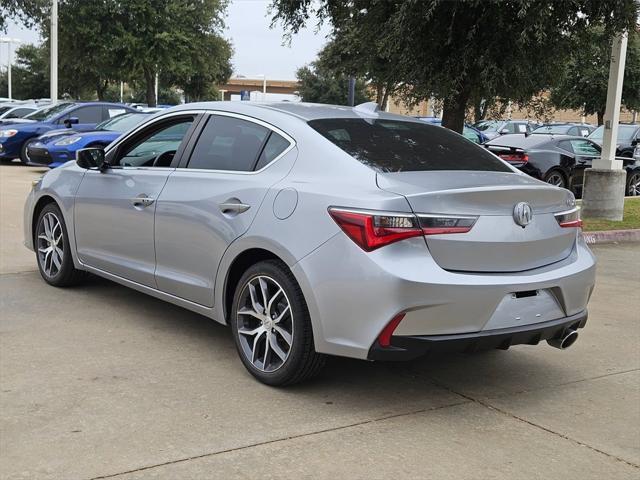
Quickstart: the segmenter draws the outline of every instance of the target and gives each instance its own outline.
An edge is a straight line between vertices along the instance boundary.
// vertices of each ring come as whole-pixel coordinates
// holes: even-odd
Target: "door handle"
[[[144,208],[149,206],[153,204],[155,200],[155,199],[151,198],[144,194],[142,194],[137,197],[131,199],[131,203],[132,203],[134,207],[139,207]]]
[[[225,214],[237,214],[242,213],[250,209],[250,205],[242,203],[239,201],[228,201],[219,204],[220,211]]]

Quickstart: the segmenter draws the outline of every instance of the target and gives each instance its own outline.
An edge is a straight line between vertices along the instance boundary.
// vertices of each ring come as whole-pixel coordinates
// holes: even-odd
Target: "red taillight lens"
[[[385,327],[379,335],[378,340],[379,345],[383,347],[389,347],[391,342],[391,338],[393,333],[405,316],[405,313],[400,313],[393,318]]]
[[[497,154],[500,158],[508,162],[514,166],[524,166],[529,160],[529,156],[525,153],[505,153],[503,154]]]
[[[359,246],[364,250],[369,252],[386,245],[405,239],[423,235],[465,233],[471,230],[477,218],[469,216],[429,215],[416,215],[405,213],[392,213],[361,210],[355,210],[331,207],[329,213],[342,230]]]
[[[554,215],[560,227],[567,228],[582,228],[582,220],[580,217],[580,209],[577,207],[573,209],[568,211],[558,213]]]
[[[411,214],[389,214],[332,208],[328,210],[334,220],[349,237],[364,250],[368,252],[397,241],[422,235],[422,230],[418,225],[416,217]]]

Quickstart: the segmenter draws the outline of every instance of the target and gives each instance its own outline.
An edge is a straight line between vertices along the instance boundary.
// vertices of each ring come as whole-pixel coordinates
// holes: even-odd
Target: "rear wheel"
[[[36,252],[39,270],[42,277],[47,283],[57,287],[62,287],[74,285],[84,278],[84,272],[75,269],[72,259],[66,226],[61,211],[55,203],[50,203],[43,208],[39,215],[34,236],[34,248]]]
[[[238,352],[243,363],[252,375],[265,384],[276,386],[290,385],[307,379],[317,374],[324,365],[325,357],[315,352],[310,318],[305,300],[301,290],[294,277],[284,263],[275,259],[257,263],[248,269],[241,278],[236,288],[230,320],[231,327]]]
[[[546,174],[545,178],[545,182],[552,185],[563,188],[567,188],[567,183],[563,173],[558,170],[552,170]]]
[[[628,196],[640,196],[640,172],[636,171],[628,175],[626,194]]]

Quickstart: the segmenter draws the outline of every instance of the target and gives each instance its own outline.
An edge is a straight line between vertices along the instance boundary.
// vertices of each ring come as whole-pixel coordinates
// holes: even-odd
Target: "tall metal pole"
[[[355,77],[351,76],[350,75],[348,82],[348,105],[350,106],[354,106],[355,104],[355,89],[356,81]]]
[[[125,83],[121,81],[120,84],[120,103],[123,103],[124,84]]]
[[[51,56],[50,77],[50,95],[52,104],[56,104],[58,99],[58,0],[52,0],[51,14],[50,51]]]
[[[614,36],[611,54],[606,106],[604,122],[604,132],[602,149],[600,158],[593,160],[592,167],[585,170],[584,174],[583,197],[582,208],[584,217],[599,218],[619,221],[623,219],[624,197],[626,186],[626,172],[622,168],[622,160],[616,159],[618,125],[619,121],[628,35],[625,31]]]
[[[8,43],[7,41],[8,49],[8,71],[7,75],[8,85],[8,96],[9,100],[12,100],[12,54],[11,41],[9,41]]]
[[[155,93],[155,102],[157,107],[158,101],[159,83],[157,70],[156,72],[155,79],[154,91]]]

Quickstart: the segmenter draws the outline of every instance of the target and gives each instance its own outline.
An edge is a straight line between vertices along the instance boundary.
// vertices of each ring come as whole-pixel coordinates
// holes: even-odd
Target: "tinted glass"
[[[18,108],[9,113],[9,117],[12,118],[21,118],[30,113],[34,111],[34,109],[30,108]]]
[[[470,128],[465,126],[463,129],[463,136],[469,140],[473,142],[478,144],[482,142],[481,141],[479,134],[477,132]]]
[[[598,156],[600,154],[600,150],[597,146],[590,142],[585,140],[571,140],[570,142],[573,150],[576,155],[594,156]]]
[[[68,109],[74,105],[73,103],[61,103],[40,109],[26,116],[25,118],[38,121],[48,121],[60,113]]]
[[[444,170],[472,170],[512,172],[507,166],[487,151],[447,129],[422,123],[393,120],[369,120],[350,118],[313,120],[309,122],[310,126],[333,143],[362,163],[378,171],[389,172]]]
[[[90,123],[98,123],[102,121],[102,116],[103,110],[102,106],[85,106],[77,109],[69,113],[67,117],[77,117],[80,124]]]
[[[634,134],[639,127],[636,125],[619,125],[618,128],[617,142],[630,142],[632,139]],[[588,137],[596,141],[602,141],[603,137],[604,130],[604,126],[598,126]]]
[[[266,128],[251,122],[231,117],[221,116],[212,116],[203,130],[194,149],[187,168],[238,171],[251,171],[257,159],[258,155],[269,132]]]
[[[148,114],[140,113],[129,113],[117,116],[103,122],[96,127],[96,130],[105,130],[119,132],[126,132],[150,116]]]
[[[272,132],[261,154],[255,169],[259,170],[270,163],[289,147],[290,142],[280,135],[274,132]]]
[[[473,125],[480,131],[492,132],[497,131],[499,127],[503,126],[503,122],[501,122],[490,120],[487,120],[479,122]]]
[[[0,116],[12,108],[14,108],[10,106],[6,106],[4,107],[0,107]]]
[[[173,157],[179,148],[193,121],[192,118],[184,118],[168,124],[164,124],[162,127],[150,126],[147,135],[143,134],[141,139],[125,148],[119,158],[118,164],[124,166],[143,166],[147,167],[154,166],[170,166]]]
[[[569,130],[572,127],[565,125],[545,125],[547,126],[542,126],[535,129],[532,133],[535,134],[568,134]]]

